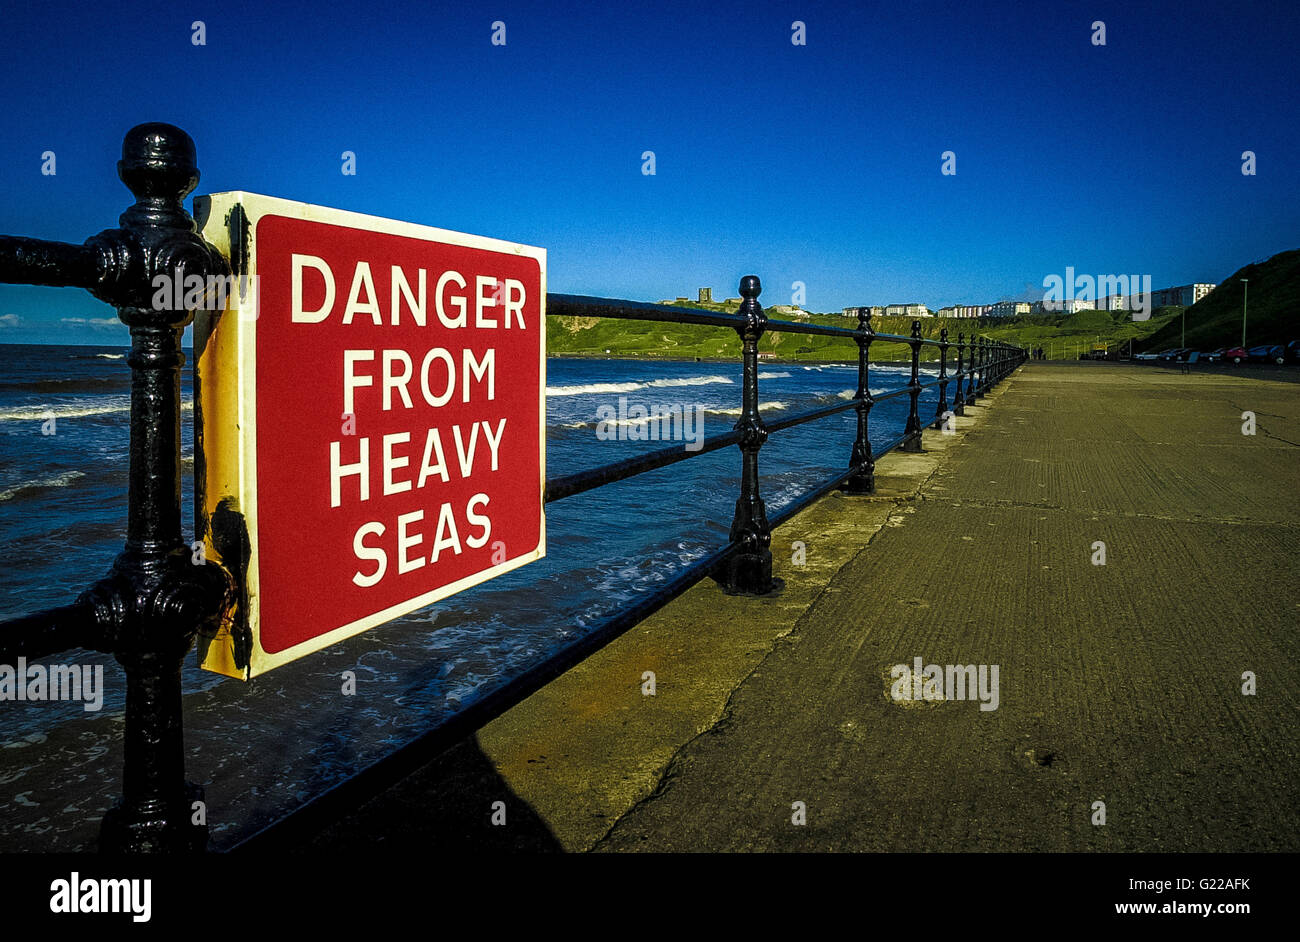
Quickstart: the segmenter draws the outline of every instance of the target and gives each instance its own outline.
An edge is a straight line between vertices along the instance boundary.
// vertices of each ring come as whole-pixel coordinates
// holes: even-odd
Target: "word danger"
[[[521,281],[510,278],[501,279],[488,275],[471,275],[474,286],[470,291],[467,278],[455,270],[445,270],[434,280],[433,307],[438,322],[448,329],[469,327],[469,310],[472,302],[474,328],[524,327],[523,309],[526,302],[526,289]],[[338,296],[335,274],[328,262],[316,256],[294,253],[291,257],[291,320],[296,323],[323,323],[334,313]],[[387,324],[400,325],[403,301],[415,323],[422,327],[428,324],[429,272],[421,267],[410,277],[401,266],[392,265]],[[368,316],[374,325],[384,326],[385,318],[369,261],[357,261],[353,270],[341,320],[344,325],[352,324],[359,315]],[[316,278],[323,287],[322,302],[313,309],[305,308],[305,278]],[[502,320],[497,320],[493,308],[499,308]],[[317,274],[307,276],[308,269]]]

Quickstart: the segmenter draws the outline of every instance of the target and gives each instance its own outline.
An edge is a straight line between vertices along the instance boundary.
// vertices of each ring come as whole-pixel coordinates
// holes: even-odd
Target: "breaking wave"
[[[84,472],[73,470],[55,476],[28,481],[0,491],[0,501],[8,501],[18,496],[32,492],[67,486],[74,481],[85,476]]]
[[[546,392],[547,396],[564,396],[609,393],[624,393],[646,388],[682,387],[721,384],[734,384],[734,380],[726,376],[712,375],[710,376],[660,379],[647,382],[601,383],[566,386],[547,387]]]

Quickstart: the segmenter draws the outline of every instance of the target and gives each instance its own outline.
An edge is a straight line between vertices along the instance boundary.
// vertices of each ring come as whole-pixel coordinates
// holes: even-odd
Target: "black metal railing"
[[[1027,356],[1022,349],[974,336],[968,346],[963,333],[953,345],[944,327],[938,340],[922,338],[920,320],[913,320],[910,337],[875,332],[869,313],[859,311],[857,328],[768,319],[759,302],[760,280],[751,274],[740,281],[741,307],[735,314],[682,307],[573,295],[547,294],[547,315],[609,318],[689,324],[736,330],[742,341],[743,374],[741,415],[732,432],[714,438],[694,452],[671,446],[646,454],[547,481],[545,499],[552,502],[735,444],[742,452],[742,480],[720,580],[731,593],[766,594],[772,587],[770,543],[772,529],[806,507],[807,501],[799,501],[769,521],[759,489],[758,454],[770,434],[854,409],[858,415],[857,432],[845,470],[809,492],[816,498],[838,487],[852,494],[871,494],[874,489],[874,461],[895,446],[914,453],[922,450],[922,425],[941,428],[951,414],[959,415]],[[759,410],[758,340],[768,330],[851,339],[859,346],[858,387],[853,398],[845,403],[814,409],[772,423],[765,422]],[[871,344],[905,344],[911,348],[911,375],[908,385],[873,397],[869,388]],[[870,409],[878,402],[904,395],[911,397],[904,433],[881,449],[873,451],[868,430]],[[938,348],[939,376],[934,381],[920,383],[921,351],[926,347]],[[919,397],[924,390],[939,388],[936,416],[923,422],[919,414]],[[957,349],[956,373],[950,378],[947,371],[949,348]],[[955,378],[957,391],[950,411],[946,390]]]
[[[81,287],[116,307],[133,340],[127,363],[132,371],[128,528],[124,548],[107,575],[78,596],[73,604],[0,624],[0,664],[83,647],[112,653],[123,666],[127,680],[122,799],[101,822],[101,850],[134,852],[193,851],[207,847],[207,828],[191,810],[203,791],[185,780],[182,740],[181,666],[199,631],[214,627],[236,591],[232,576],[212,559],[196,566],[181,533],[180,371],[185,363],[180,337],[194,310],[157,310],[150,304],[155,276],[228,275],[229,262],[200,236],[182,201],[199,182],[193,141],[170,124],[145,124],[128,131],[117,173],[137,199],[113,228],[79,245],[0,236],[0,282]],[[239,849],[282,846],[386,787],[535,691],[709,575],[734,594],[763,595],[773,590],[771,531],[835,488],[857,495],[873,494],[875,462],[889,450],[921,451],[924,426],[940,428],[1028,359],[1024,349],[978,337],[923,339],[919,320],[913,322],[910,336],[875,333],[868,315],[859,314],[856,329],[768,319],[758,300],[762,285],[755,275],[740,283],[741,307],[736,314],[619,300],[558,294],[547,295],[547,314],[670,322],[736,330],[742,342],[743,377],[741,415],[730,433],[714,437],[695,452],[673,446],[545,482],[545,501],[552,502],[736,444],[741,452],[741,482],[728,541],[542,663],[477,700],[457,715],[241,843]],[[852,339],[858,347],[858,387],[852,400],[766,423],[759,410],[758,342],[767,329]],[[769,435],[851,410],[856,410],[856,434],[843,469],[769,518],[760,493],[760,452]],[[911,350],[911,375],[907,385],[873,396],[869,388],[871,345],[904,344]],[[908,418],[900,435],[873,445],[868,420],[874,404],[903,395],[910,397]],[[920,383],[921,350],[937,347],[940,367],[937,380]],[[938,387],[936,415],[921,419],[918,400],[923,390]],[[948,375],[948,356],[956,347],[956,370]]]

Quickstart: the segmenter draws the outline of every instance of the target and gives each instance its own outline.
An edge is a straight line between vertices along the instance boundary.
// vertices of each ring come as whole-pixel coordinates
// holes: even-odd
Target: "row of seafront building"
[[[993,318],[1046,313],[1070,313],[1089,309],[1112,311],[1140,309],[1144,307],[1136,295],[1114,294],[1095,299],[1083,298],[1060,300],[1016,301],[1004,300],[992,304],[948,306],[933,312],[924,304],[914,303],[845,307],[841,312],[847,317],[856,317],[863,312],[873,317],[884,316],[968,318]],[[1217,286],[1210,283],[1196,283],[1151,291],[1150,309],[1168,306],[1191,306],[1200,300]]]
[[[1079,298],[1060,300],[1017,301],[1005,300],[991,304],[975,305],[954,305],[932,311],[924,303],[899,303],[880,305],[846,307],[842,309],[843,316],[856,318],[862,312],[873,317],[894,316],[913,318],[996,318],[1045,313],[1070,313],[1090,309],[1112,311],[1143,309],[1145,305],[1138,295],[1114,294],[1095,299]],[[1161,289],[1150,292],[1150,310],[1167,306],[1190,306],[1200,300],[1217,286],[1209,283],[1195,283],[1187,285]],[[803,313],[799,305],[775,305],[766,309],[779,315]],[[698,299],[699,303],[714,303],[711,288],[699,288]],[[680,296],[672,300],[666,299],[658,303],[688,303],[688,297]],[[740,304],[741,298],[727,298],[721,304]]]

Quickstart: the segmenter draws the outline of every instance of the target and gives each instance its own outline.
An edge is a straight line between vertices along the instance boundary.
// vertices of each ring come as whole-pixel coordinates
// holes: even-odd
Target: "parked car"
[[[1133,355],[1132,359],[1138,361],[1153,361],[1157,359],[1158,355],[1156,352],[1148,351],[1144,351]]]
[[[1249,359],[1253,362],[1270,362],[1280,365],[1285,362],[1285,349],[1280,345],[1267,344],[1251,348],[1248,352]]]
[[[1218,362],[1222,361],[1224,353],[1226,352],[1227,348],[1221,347],[1201,355],[1201,359],[1207,362]]]
[[[1177,360],[1188,352],[1190,352],[1190,348],[1172,348],[1160,354],[1160,360],[1172,362]]]
[[[1286,357],[1289,362],[1300,362],[1300,340],[1292,340],[1286,347]]]
[[[1238,364],[1247,358],[1247,351],[1241,347],[1232,347],[1223,351],[1223,360],[1231,363]]]

